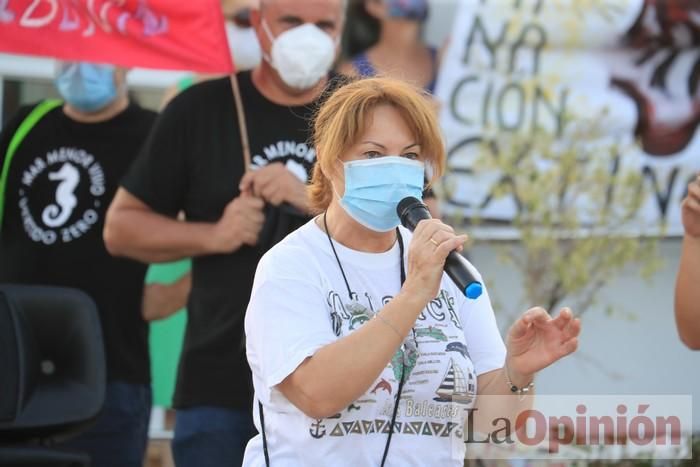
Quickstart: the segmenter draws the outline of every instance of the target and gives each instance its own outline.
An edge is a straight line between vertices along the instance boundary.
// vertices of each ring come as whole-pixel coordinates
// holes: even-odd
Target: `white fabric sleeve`
[[[462,305],[462,320],[466,342],[477,376],[503,367],[505,361],[506,349],[495,319],[494,313],[488,293],[484,285],[483,294],[475,300],[465,299]]]
[[[338,339],[332,331],[331,321],[320,285],[315,284],[308,278],[301,276],[292,278],[273,273],[264,275],[261,280],[257,277],[245,319],[247,355],[253,375],[256,393],[264,402],[270,400],[272,389],[292,373],[308,357],[324,346]]]

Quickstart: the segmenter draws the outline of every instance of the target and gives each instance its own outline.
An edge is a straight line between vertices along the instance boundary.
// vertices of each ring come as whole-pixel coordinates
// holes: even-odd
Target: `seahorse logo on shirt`
[[[106,207],[102,199],[107,193],[107,177],[99,161],[93,154],[81,148],[60,146],[47,151],[44,155],[25,162],[25,168],[20,170],[19,186],[17,187],[19,215],[26,234],[32,241],[46,245],[52,245],[58,242],[64,244],[80,239],[99,224],[100,218]]]
[[[80,174],[77,168],[66,161],[58,171],[49,173],[49,179],[53,181],[60,181],[56,191],[56,204],[51,204],[44,209],[42,215],[42,220],[48,227],[58,227],[64,224],[70,217],[77,204],[77,199],[74,193],[76,188],[80,181]]]

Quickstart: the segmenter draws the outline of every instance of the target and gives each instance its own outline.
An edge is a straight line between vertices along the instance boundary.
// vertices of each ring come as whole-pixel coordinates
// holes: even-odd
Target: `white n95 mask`
[[[272,44],[271,57],[263,56],[278,73],[283,81],[289,86],[298,90],[310,89],[320,81],[330,70],[335,58],[335,48],[336,44],[333,39],[314,24],[306,23],[283,32],[277,38],[273,37],[265,20],[263,20],[262,25]]]

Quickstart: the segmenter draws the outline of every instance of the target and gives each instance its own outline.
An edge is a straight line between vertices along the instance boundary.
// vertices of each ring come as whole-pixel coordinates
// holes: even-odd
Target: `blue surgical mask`
[[[344,162],[345,186],[345,191],[340,200],[340,204],[349,215],[360,224],[372,230],[379,232],[389,231],[401,224],[396,209],[399,202],[406,197],[422,198],[425,168],[423,163],[397,156],[387,156],[374,159]]]
[[[105,107],[116,99],[117,91],[114,78],[115,66],[78,62],[65,62],[58,65],[55,81],[56,88],[65,101],[73,107],[84,112],[94,112]]]
[[[388,14],[390,18],[404,19],[418,21],[422,22],[426,20],[428,15],[428,0],[385,0]]]

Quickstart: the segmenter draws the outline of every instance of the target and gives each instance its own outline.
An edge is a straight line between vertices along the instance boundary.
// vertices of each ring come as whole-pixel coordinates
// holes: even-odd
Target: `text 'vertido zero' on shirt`
[[[19,207],[25,232],[33,241],[49,245],[59,242],[68,243],[84,235],[99,221],[98,209],[102,203],[102,197],[106,191],[104,170],[92,154],[82,149],[62,147],[46,153],[44,157],[36,157],[22,173],[19,193]],[[32,199],[33,188],[37,183],[55,185],[53,199],[47,203],[40,203]],[[86,182],[88,186],[88,198],[76,196],[76,190]]]

